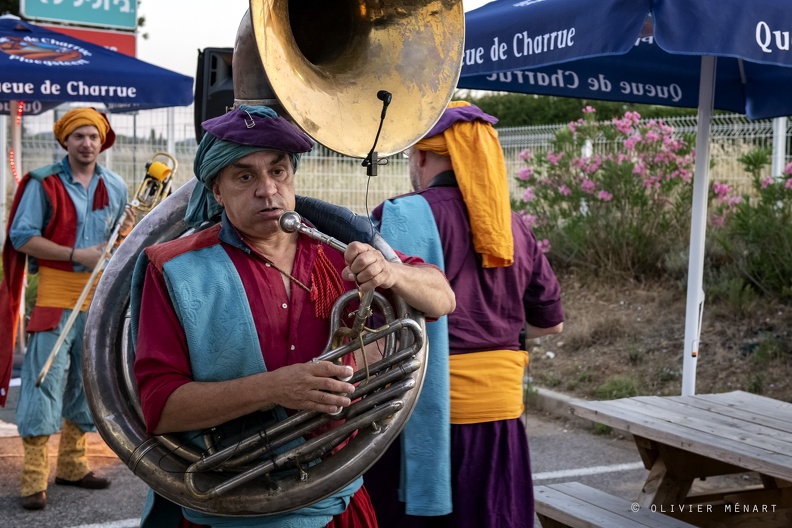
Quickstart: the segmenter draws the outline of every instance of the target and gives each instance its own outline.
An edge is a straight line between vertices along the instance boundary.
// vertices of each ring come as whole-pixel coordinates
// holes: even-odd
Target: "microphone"
[[[381,90],[377,92],[377,98],[383,102],[385,106],[389,105],[391,101],[392,97],[391,93],[385,90]]]
[[[385,119],[386,114],[388,106],[391,102],[392,98],[392,94],[385,90],[381,90],[377,92],[377,98],[383,102],[383,106],[381,114],[381,121]]]
[[[387,111],[389,105],[392,99],[392,94],[386,90],[379,90],[377,93],[377,98],[383,102],[379,125],[371,151],[362,164],[363,166],[367,167],[367,176],[377,176],[376,165],[383,165],[387,163],[387,159],[379,160],[375,150],[382,127]]]

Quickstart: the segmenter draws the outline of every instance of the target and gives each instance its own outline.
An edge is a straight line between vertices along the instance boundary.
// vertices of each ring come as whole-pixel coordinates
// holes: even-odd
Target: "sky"
[[[142,0],[139,7],[139,16],[146,16],[145,26],[139,30],[137,42],[137,55],[139,59],[191,77],[195,77],[199,49],[233,47],[239,23],[249,7],[249,0]],[[477,8],[491,0],[464,0],[465,11]],[[149,39],[142,39],[141,33],[149,33]]]

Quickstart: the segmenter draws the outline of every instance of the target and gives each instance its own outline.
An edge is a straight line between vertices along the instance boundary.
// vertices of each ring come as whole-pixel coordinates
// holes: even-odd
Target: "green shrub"
[[[787,165],[782,176],[762,176],[764,169],[770,162],[770,153],[765,149],[757,149],[739,158],[752,180],[752,193],[730,198],[728,207],[722,208],[721,215],[714,218],[719,219],[720,228],[714,234],[715,239],[728,255],[723,271],[725,278],[737,284],[744,282],[761,295],[785,298],[792,298],[792,163]],[[716,194],[726,196],[730,190],[716,183],[714,187]]]
[[[618,376],[609,379],[601,386],[596,389],[595,394],[598,399],[609,400],[636,396],[641,393],[639,382],[632,378]]]
[[[675,134],[673,129],[659,120],[640,125],[638,113],[628,111],[622,118],[603,123],[594,121],[594,108],[586,107],[583,117],[557,132],[550,150],[543,152],[522,151],[521,158],[526,164],[517,175],[518,184],[524,191],[523,198],[513,204],[534,231],[544,251],[552,251],[550,258],[557,264],[578,270],[639,279],[662,276],[666,255],[684,246],[688,237],[692,194],[693,153],[689,142]]]

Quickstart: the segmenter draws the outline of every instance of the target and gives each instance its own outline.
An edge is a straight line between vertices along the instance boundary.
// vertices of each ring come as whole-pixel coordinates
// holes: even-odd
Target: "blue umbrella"
[[[703,301],[703,266],[709,172],[709,135],[712,107],[742,113],[753,119],[792,115],[792,98],[788,93],[792,82],[792,10],[787,0],[516,0],[498,0],[466,14],[465,60],[457,87],[698,108],[698,121],[687,295],[682,395],[694,394]]]
[[[58,33],[12,18],[0,18],[0,101],[18,100],[49,102],[76,102],[101,103],[114,110],[134,110],[189,105],[193,102],[192,78],[171,71],[69,36]]]

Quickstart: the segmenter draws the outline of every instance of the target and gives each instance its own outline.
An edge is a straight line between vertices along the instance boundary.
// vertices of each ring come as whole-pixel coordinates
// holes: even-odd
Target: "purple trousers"
[[[467,425],[451,425],[451,457],[453,513],[440,517],[419,517],[406,515],[404,503],[398,501],[401,449],[400,439],[396,440],[381,458],[364,476],[364,484],[368,491],[381,528],[534,528],[533,490],[528,443],[523,423],[518,419]]]

